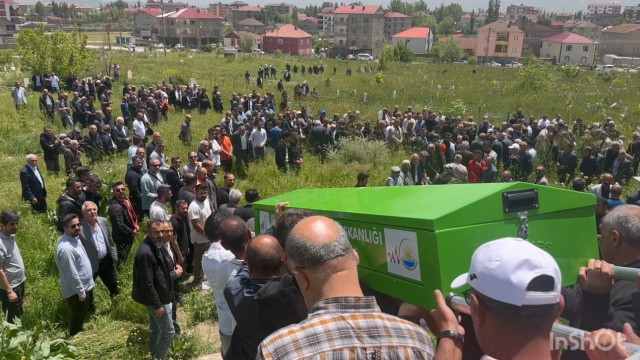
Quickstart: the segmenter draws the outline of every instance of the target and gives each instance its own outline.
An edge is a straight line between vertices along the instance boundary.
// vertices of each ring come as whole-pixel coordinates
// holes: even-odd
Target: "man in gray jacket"
[[[102,217],[98,217],[96,204],[90,201],[85,201],[82,206],[83,220],[81,223],[81,231],[79,235],[81,242],[84,247],[91,264],[94,281],[99,276],[109,291],[111,298],[114,298],[119,292],[117,285],[117,277],[115,267],[117,260],[117,255],[112,237],[108,225],[107,219]]]

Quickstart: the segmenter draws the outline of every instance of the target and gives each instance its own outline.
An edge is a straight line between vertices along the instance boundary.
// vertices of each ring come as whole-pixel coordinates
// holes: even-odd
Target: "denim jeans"
[[[172,341],[175,334],[172,318],[172,304],[171,303],[163,305],[164,313],[162,317],[157,317],[154,312],[154,308],[150,306],[145,306],[149,315],[150,321],[149,347],[153,359],[165,360]]]

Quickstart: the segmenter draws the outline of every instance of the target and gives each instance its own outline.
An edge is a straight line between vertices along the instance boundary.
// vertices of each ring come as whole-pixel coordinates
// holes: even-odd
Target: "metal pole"
[[[166,43],[166,38],[165,23],[164,8],[164,4],[163,0],[161,0],[161,15],[162,27],[163,43]],[[166,44],[164,44],[163,49],[164,55],[166,58]]]
[[[576,328],[564,325],[558,323],[554,323],[551,330],[553,337],[557,339],[563,339],[567,341],[566,344],[572,344],[576,342],[583,344],[585,338],[589,333],[589,332]],[[451,293],[447,296],[446,301],[447,305],[453,310],[470,315],[470,308],[465,299],[455,293]],[[623,342],[622,344],[631,355],[640,352],[640,345],[633,344],[628,342]]]

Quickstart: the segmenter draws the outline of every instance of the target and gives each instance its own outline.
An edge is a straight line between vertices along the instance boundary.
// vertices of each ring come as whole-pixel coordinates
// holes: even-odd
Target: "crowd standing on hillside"
[[[121,291],[117,284],[117,268],[126,260],[146,218],[146,236],[135,253],[132,298],[147,308],[150,324],[150,350],[154,358],[164,359],[174,336],[181,331],[175,318],[180,295],[186,288],[212,289],[218,314],[222,353],[225,359],[296,359],[309,356],[357,357],[457,359],[473,351],[465,347],[465,333],[475,333],[483,353],[498,359],[516,358],[525,350],[531,359],[551,359],[548,331],[559,314],[584,330],[613,329],[634,340],[636,304],[631,300],[638,292],[633,282],[614,281],[608,264],[640,267],[640,239],[636,228],[640,222],[640,208],[626,205],[620,198],[622,187],[636,174],[640,158],[640,133],[626,146],[612,119],[586,126],[579,118],[570,126],[558,113],[555,118],[528,116],[519,108],[508,121],[493,125],[485,115],[480,122],[422,109],[382,108],[372,122],[357,111],[330,115],[325,110],[311,115],[304,106],[294,110],[285,100],[277,111],[274,93],[233,93],[228,100],[228,111],[217,86],[210,94],[198,85],[161,84],[138,88],[123,84],[119,116],[112,114],[113,83],[109,77],[80,79],[69,75],[55,101],[49,93],[58,89],[40,78],[43,93],[38,103],[45,119],[52,121],[57,117],[71,132],[55,136],[48,124],[39,137],[47,172],[60,173],[59,155],[63,155],[65,174],[72,175],[56,205],[60,238],[55,256],[59,271],[61,292],[70,307],[69,331],[72,336],[83,329],[84,319],[94,311],[93,294],[94,280],[100,277],[114,300]],[[493,279],[491,273],[477,285],[471,278],[455,283],[471,285],[472,328],[463,328],[437,291],[437,308],[430,313],[381,294],[366,297],[357,275],[358,254],[354,252],[341,225],[306,211],[276,209],[276,226],[254,238],[253,203],[261,198],[256,189],[245,190],[246,206],[238,207],[243,194],[234,188],[235,181],[254,161],[265,161],[273,151],[277,170],[297,174],[303,166],[303,149],[325,161],[328,149],[347,138],[385,142],[390,149],[413,149],[411,158],[392,168],[385,185],[403,186],[522,181],[548,186],[547,168],[555,168],[557,181],[580,191],[587,189],[598,197],[596,212],[602,258],[581,269],[578,289],[561,289],[558,266],[547,254],[516,239],[498,240],[500,246],[482,245],[476,253],[501,254],[506,272],[524,262],[517,254],[534,254],[542,259],[540,269],[530,269],[530,278]],[[24,267],[14,236],[18,229],[19,215],[9,210],[0,213],[0,298],[9,322],[21,315],[25,284]],[[29,154],[20,174],[22,196],[36,213],[47,212],[46,188],[36,154]],[[102,180],[89,167],[111,153],[128,159],[127,169],[121,180],[111,184],[112,198],[101,199]],[[152,128],[167,118],[171,110],[185,113],[178,139],[193,148],[184,158],[165,147],[162,134]],[[215,120],[203,138],[191,133],[192,113],[197,110],[204,120],[209,108],[223,117]],[[439,341],[434,347],[422,328],[397,316],[414,321],[425,318]],[[11,93],[18,112],[26,105],[26,92],[18,82]],[[479,273],[488,260],[474,254],[471,269]],[[368,186],[369,173],[358,173],[356,187]],[[629,196],[626,203],[640,205],[640,191]],[[394,304],[382,313],[375,300]],[[566,358],[585,358],[584,353],[564,352]],[[527,300],[530,292],[544,294],[537,300]],[[599,359],[597,349],[588,351],[591,359]],[[262,74],[274,73],[273,67],[264,66]],[[502,281],[500,289],[487,284]]]

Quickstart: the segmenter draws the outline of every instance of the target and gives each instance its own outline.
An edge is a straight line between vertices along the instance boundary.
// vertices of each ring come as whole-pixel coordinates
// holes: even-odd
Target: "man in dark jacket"
[[[640,207],[633,205],[622,205],[616,207],[605,216],[601,225],[601,233],[598,243],[602,260],[590,260],[588,266],[580,269],[577,287],[562,288],[562,294],[565,300],[565,307],[560,317],[570,321],[570,326],[576,327],[588,331],[606,328],[621,332],[624,324],[629,323],[637,334],[638,330],[636,312],[640,310],[637,305],[640,295],[635,281],[625,280],[612,280],[609,265],[640,268],[640,237],[635,230],[640,226]],[[586,359],[583,352],[565,350],[562,355],[562,359]]]
[[[53,97],[49,93],[47,89],[45,89],[42,96],[40,96],[39,100],[39,104],[41,112],[45,115],[48,120],[53,120],[55,116],[55,103]]]
[[[82,204],[79,197],[82,191],[82,186],[80,181],[76,179],[68,179],[66,182],[66,189],[68,190],[57,199],[58,209],[57,213],[58,217],[58,227],[59,231],[63,232],[62,221],[67,214],[77,214],[81,221],[83,217],[82,210]]]
[[[233,154],[236,159],[236,173],[240,172],[242,161],[248,170],[249,165],[249,154],[251,151],[251,143],[249,140],[249,135],[246,130],[245,126],[240,125],[237,132],[232,135],[230,139],[232,147]]]
[[[22,199],[31,203],[32,211],[42,213],[47,211],[46,196],[47,192],[46,191],[44,180],[37,166],[37,157],[34,153],[27,155],[27,163],[20,171],[20,178],[22,190]]]
[[[586,185],[590,185],[597,173],[598,169],[597,161],[592,155],[593,149],[589,146],[585,146],[582,151],[582,159],[580,167],[580,171],[586,178]]]
[[[180,170],[181,164],[181,160],[179,156],[171,156],[171,164],[169,168],[166,173],[166,183],[171,186],[171,190],[172,196],[170,201],[172,209],[173,209],[175,213],[175,203],[178,199],[178,195],[180,190],[184,185],[183,177]]]
[[[143,161],[143,157],[137,155],[133,157],[131,166],[128,167],[125,177],[125,182],[129,190],[129,197],[134,210],[140,220],[144,215],[142,208],[142,202],[141,181],[143,174],[141,170]]]
[[[120,259],[120,263],[124,263],[127,258],[135,237],[138,233],[139,229],[138,222],[138,218],[130,201],[127,197],[125,192],[126,188],[124,183],[120,182],[115,182],[112,188],[113,192],[113,196],[109,201],[108,213],[112,226],[112,237],[116,246],[117,254],[117,258]]]
[[[60,170],[59,159],[61,143],[52,133],[52,130],[50,126],[45,126],[40,136],[40,144],[44,154],[44,160],[46,167],[47,171],[53,173],[58,174]]]
[[[172,318],[172,306],[173,286],[175,279],[182,275],[182,268],[178,265],[172,267],[165,249],[161,245],[165,230],[162,221],[150,220],[147,225],[147,236],[140,245],[136,253],[133,266],[133,285],[132,296],[133,300],[145,306],[150,319],[150,338],[149,345],[152,357],[156,359],[165,359],[175,333]]]
[[[275,149],[275,159],[276,165],[279,171],[286,173],[288,169],[289,157],[289,151],[288,144],[290,136],[290,132],[284,132],[280,140]]]

